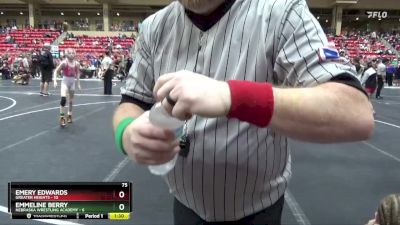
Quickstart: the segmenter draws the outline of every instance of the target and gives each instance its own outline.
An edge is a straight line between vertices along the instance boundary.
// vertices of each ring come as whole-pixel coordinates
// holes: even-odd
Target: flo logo
[[[368,16],[368,18],[373,18],[384,19],[388,17],[388,12],[386,11],[366,11],[366,13]]]

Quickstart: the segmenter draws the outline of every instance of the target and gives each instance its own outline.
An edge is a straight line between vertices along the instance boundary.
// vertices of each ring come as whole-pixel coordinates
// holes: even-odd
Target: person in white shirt
[[[386,64],[388,60],[387,59],[383,59],[378,61],[377,72],[377,76],[378,86],[376,94],[376,99],[382,99],[381,94],[382,88],[383,90],[384,82],[384,78],[386,75]]]
[[[23,66],[25,71],[29,71],[30,66],[29,61],[26,55],[24,57],[23,55],[22,64]]]
[[[373,33],[372,31],[371,38],[376,39],[377,37],[377,33],[374,31]]]
[[[101,63],[101,67],[103,76],[104,84],[104,94],[107,95],[112,95],[112,84],[113,72],[112,67],[113,61],[110,56],[111,56],[111,54],[110,52],[106,52],[106,56],[104,58]]]

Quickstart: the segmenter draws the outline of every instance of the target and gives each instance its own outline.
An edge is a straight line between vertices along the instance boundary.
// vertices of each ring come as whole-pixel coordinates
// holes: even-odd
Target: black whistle
[[[183,157],[187,157],[189,153],[190,147],[190,141],[188,137],[181,137],[179,145],[181,150],[180,149],[179,155]]]

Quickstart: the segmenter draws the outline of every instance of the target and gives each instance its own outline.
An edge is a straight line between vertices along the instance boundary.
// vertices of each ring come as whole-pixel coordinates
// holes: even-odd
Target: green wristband
[[[118,125],[115,134],[115,141],[117,149],[117,150],[121,152],[121,153],[126,155],[126,153],[123,147],[123,134],[127,126],[129,126],[135,119],[136,118],[129,117],[122,120]]]

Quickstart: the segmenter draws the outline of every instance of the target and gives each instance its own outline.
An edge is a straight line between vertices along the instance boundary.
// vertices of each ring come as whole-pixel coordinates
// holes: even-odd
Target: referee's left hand
[[[159,101],[163,101],[163,105],[171,115],[182,120],[188,119],[194,115],[211,118],[224,116],[228,114],[231,106],[231,99],[229,85],[225,82],[212,79],[206,76],[189,71],[180,71],[178,72],[162,75],[157,81],[154,88],[154,96]],[[172,100],[177,103],[173,106],[167,102],[166,98],[168,94]]]

